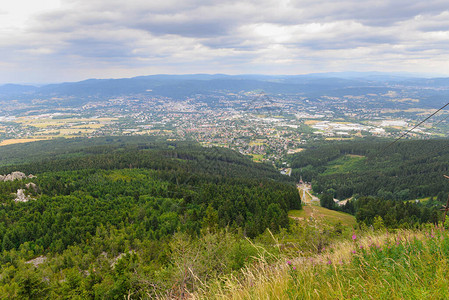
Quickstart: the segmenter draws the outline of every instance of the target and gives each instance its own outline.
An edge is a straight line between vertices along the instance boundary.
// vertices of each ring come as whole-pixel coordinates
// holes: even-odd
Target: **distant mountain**
[[[0,100],[18,100],[47,99],[55,97],[65,98],[78,104],[88,102],[94,99],[103,99],[120,96],[129,96],[143,94],[151,96],[162,96],[182,100],[200,94],[208,94],[215,93],[222,94],[258,91],[273,95],[299,95],[309,97],[332,96],[341,96],[355,94],[359,95],[373,93],[383,94],[394,90],[431,88],[435,90],[428,98],[446,98],[449,93],[449,78],[418,78],[393,74],[345,72],[347,73],[332,73],[301,75],[286,75],[282,76],[268,75],[229,75],[221,74],[159,75],[141,76],[132,78],[112,79],[90,79],[78,82],[70,82],[45,85],[40,87],[10,84],[0,86]]]
[[[26,85],[10,84],[7,84],[0,86],[0,95],[14,94],[21,93],[32,93],[39,89],[38,88],[34,86]]]

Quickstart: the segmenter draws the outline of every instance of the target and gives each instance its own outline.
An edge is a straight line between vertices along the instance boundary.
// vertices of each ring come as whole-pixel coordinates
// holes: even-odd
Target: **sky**
[[[4,2],[0,7],[0,83],[42,83],[83,80],[89,78],[118,78],[157,74],[223,73],[228,74],[298,74],[351,71],[406,72],[428,74],[436,76],[449,76],[449,0],[379,0],[373,1],[351,0],[115,0],[14,0]]]

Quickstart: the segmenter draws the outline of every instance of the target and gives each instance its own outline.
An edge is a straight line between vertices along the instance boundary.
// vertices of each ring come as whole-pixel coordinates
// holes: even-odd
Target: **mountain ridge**
[[[104,97],[110,97],[127,95],[146,94],[152,96],[163,96],[178,99],[184,99],[196,94],[221,91],[237,93],[243,91],[263,90],[269,94],[326,94],[338,90],[355,87],[362,88],[369,88],[374,86],[385,90],[393,89],[398,85],[413,87],[424,87],[449,89],[449,78],[440,77],[430,78],[424,78],[366,73],[347,74],[343,73],[321,73],[317,74],[297,75],[243,75],[209,74],[165,75],[154,75],[138,76],[130,78],[106,79],[88,79],[80,81],[48,84],[40,86],[17,84],[11,84],[0,85],[0,96],[6,99],[27,100],[38,98],[61,97],[85,97],[89,96]]]

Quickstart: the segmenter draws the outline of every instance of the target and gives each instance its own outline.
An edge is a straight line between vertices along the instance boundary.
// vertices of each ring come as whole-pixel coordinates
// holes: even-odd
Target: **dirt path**
[[[312,202],[318,202],[320,201],[318,197],[315,196],[310,193],[311,188],[310,184],[302,184],[297,186],[298,188],[299,194],[300,192],[301,201],[306,204],[312,204]]]
[[[303,204],[304,204],[303,209],[309,217],[307,221],[312,222],[313,222],[316,226],[318,221],[315,215],[316,211],[316,210],[315,206],[317,202],[319,205],[319,198],[315,196],[310,193],[311,188],[310,184],[302,184],[297,186],[300,197]],[[299,218],[302,219],[304,218]]]

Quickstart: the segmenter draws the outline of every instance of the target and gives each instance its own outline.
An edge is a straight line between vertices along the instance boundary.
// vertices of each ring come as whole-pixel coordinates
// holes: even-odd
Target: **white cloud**
[[[278,73],[285,74],[328,71],[359,70],[430,72],[448,74],[449,32],[449,3],[445,0],[429,0],[425,2],[414,0],[386,0],[370,1],[348,0],[340,1],[284,0],[210,1],[198,0],[134,1],[110,0],[60,0],[36,1],[16,0],[8,7],[2,7],[2,17],[0,23],[0,82],[8,82],[23,77],[23,81],[33,81],[43,78],[42,74],[46,72],[45,80],[76,80],[85,77],[116,77],[155,73],[227,72],[232,73]],[[15,69],[11,73],[11,63]]]

